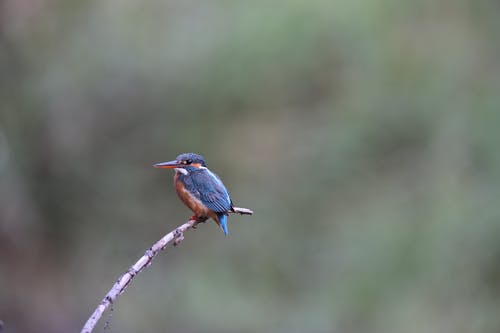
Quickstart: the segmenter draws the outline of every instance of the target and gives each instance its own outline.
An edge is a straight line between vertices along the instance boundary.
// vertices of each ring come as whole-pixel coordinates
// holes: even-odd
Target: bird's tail
[[[217,214],[219,219],[219,225],[223,231],[225,235],[228,235],[227,219],[227,215],[222,213],[218,213],[220,214]]]

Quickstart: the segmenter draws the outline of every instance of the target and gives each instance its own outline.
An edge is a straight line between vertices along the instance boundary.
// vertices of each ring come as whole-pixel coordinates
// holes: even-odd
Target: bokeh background
[[[111,321],[111,332],[345,332],[349,333],[376,332],[500,332],[500,3],[489,0],[396,1],[392,0],[227,1],[117,0],[70,1],[52,0],[3,0],[0,5],[0,314],[5,333],[77,332],[114,281],[156,240],[191,216],[173,192],[171,171],[152,169],[152,163],[171,159],[181,152],[200,152],[228,186],[236,205],[255,209],[254,217],[232,216],[228,238],[211,222],[187,234],[182,246],[162,253],[118,300]]]

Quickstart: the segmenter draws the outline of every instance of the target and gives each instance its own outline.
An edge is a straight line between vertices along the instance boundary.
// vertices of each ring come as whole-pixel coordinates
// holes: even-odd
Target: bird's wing
[[[186,177],[185,185],[186,189],[210,209],[217,213],[218,212],[224,213],[230,211],[232,206],[231,200],[227,190],[219,177],[207,169],[198,170],[190,173],[190,177]]]

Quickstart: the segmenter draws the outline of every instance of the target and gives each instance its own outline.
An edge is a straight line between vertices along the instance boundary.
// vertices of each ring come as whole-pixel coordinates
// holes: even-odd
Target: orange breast
[[[191,209],[196,216],[203,217],[208,217],[212,218],[218,222],[218,217],[213,211],[209,209],[199,200],[188,191],[184,186],[182,182],[178,180],[178,174],[176,173],[174,177],[174,184],[177,194],[184,204]]]

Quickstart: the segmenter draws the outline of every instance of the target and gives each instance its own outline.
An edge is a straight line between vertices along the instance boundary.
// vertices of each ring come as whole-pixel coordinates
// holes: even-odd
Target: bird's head
[[[175,160],[171,161],[154,164],[154,168],[160,168],[175,169],[180,172],[185,174],[189,171],[196,169],[202,168],[206,168],[206,163],[204,157],[198,154],[192,153],[183,153],[178,155]]]

